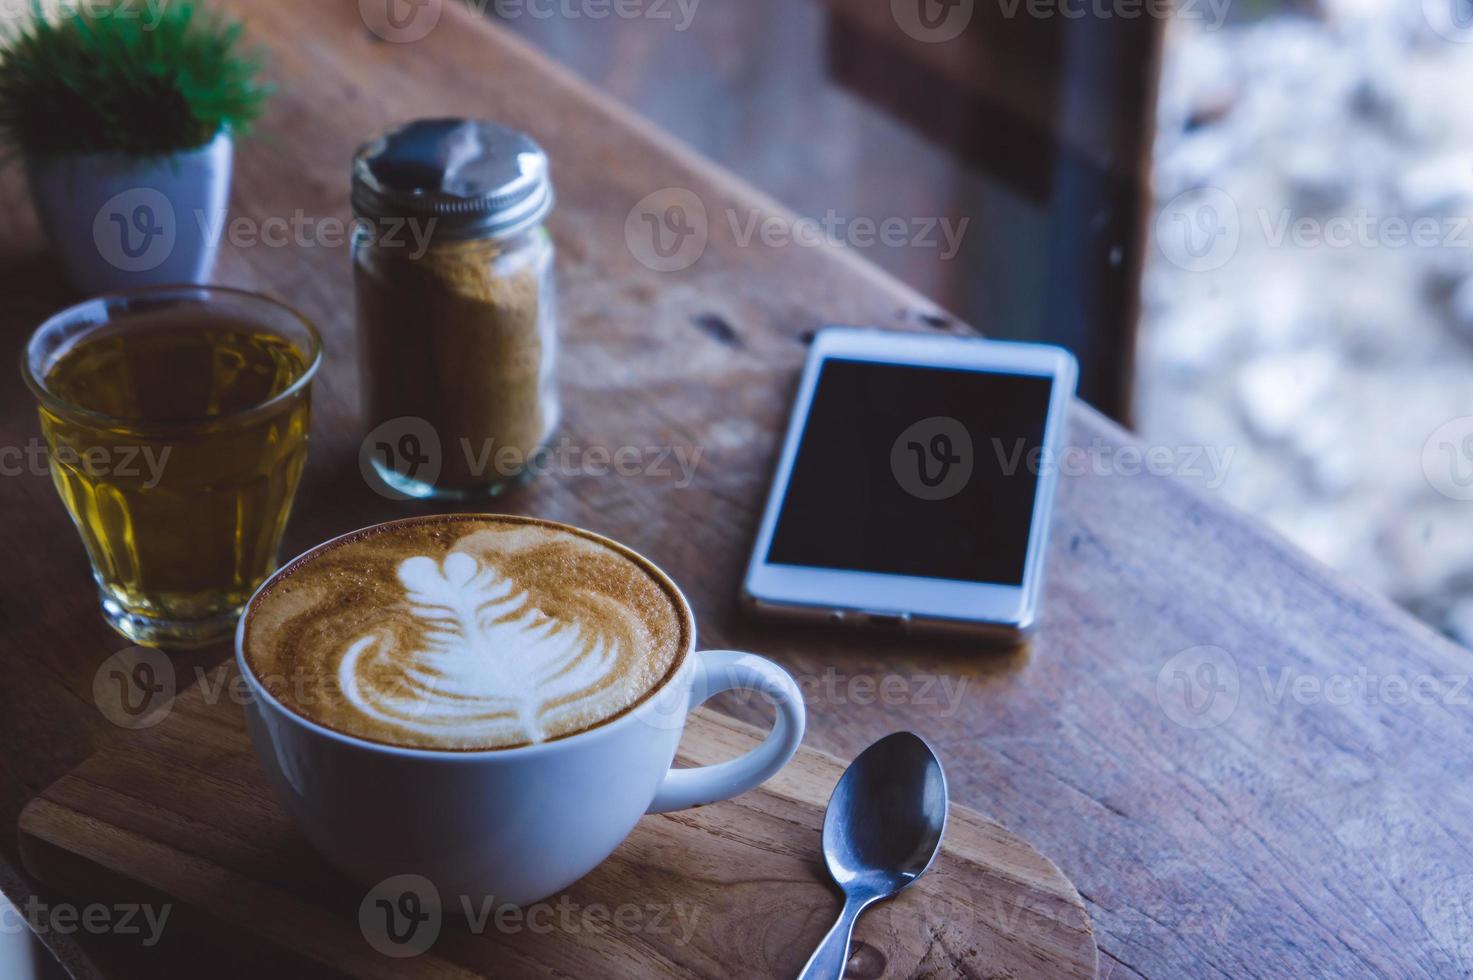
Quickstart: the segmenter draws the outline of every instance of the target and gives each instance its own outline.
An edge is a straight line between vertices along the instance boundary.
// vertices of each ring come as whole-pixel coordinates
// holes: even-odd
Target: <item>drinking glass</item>
[[[245,602],[276,567],[277,551],[307,455],[311,383],[322,357],[320,337],[298,312],[263,296],[220,287],[179,286],[103,296],[68,309],[45,322],[30,339],[22,362],[23,376],[37,399],[52,479],[83,540],[101,596],[102,615],[118,632],[142,645],[184,648],[204,646],[229,635]]]

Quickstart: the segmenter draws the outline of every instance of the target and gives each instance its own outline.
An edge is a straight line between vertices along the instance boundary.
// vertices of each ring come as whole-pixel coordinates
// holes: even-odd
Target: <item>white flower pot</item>
[[[42,223],[74,287],[86,293],[94,294],[148,285],[206,283],[213,270],[227,207],[232,172],[233,140],[223,129],[212,141],[196,149],[161,158],[142,159],[113,153],[95,154],[26,161],[31,192]]]

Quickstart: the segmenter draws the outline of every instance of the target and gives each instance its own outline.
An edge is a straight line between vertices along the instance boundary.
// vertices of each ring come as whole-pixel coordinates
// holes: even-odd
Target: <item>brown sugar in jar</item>
[[[403,127],[362,148],[355,161],[354,204],[358,219],[353,252],[363,407],[374,474],[389,487],[410,496],[466,499],[497,494],[525,479],[559,421],[555,375],[558,341],[552,272],[554,249],[542,222],[552,202],[545,157],[528,137],[492,124],[452,120],[428,120]]]

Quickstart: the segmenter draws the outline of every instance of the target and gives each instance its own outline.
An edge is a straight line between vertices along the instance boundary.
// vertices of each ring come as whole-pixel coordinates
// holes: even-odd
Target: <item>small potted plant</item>
[[[45,15],[39,0],[33,0],[29,18],[0,41],[0,143],[24,161],[36,210],[73,285],[88,294],[150,284],[206,282],[212,272],[229,197],[234,137],[248,131],[270,89],[258,80],[259,62],[240,51],[241,24],[205,13],[186,0],[147,6],[126,0],[63,6],[61,13]]]

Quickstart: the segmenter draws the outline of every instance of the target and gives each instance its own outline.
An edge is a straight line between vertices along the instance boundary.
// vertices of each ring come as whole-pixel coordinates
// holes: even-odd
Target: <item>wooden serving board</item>
[[[102,880],[178,903],[337,969],[362,977],[794,977],[832,922],[841,904],[820,864],[822,810],[843,766],[829,755],[805,748],[777,778],[738,799],[682,813],[645,817],[613,857],[538,912],[492,915],[477,932],[448,901],[435,942],[418,955],[395,958],[376,950],[359,918],[368,891],[342,877],[311,851],[272,796],[255,762],[227,666],[179,697],[158,727],[123,737],[51,786],[29,804],[20,817],[21,853],[31,873],[65,891]],[[971,810],[953,806],[942,854],[924,879],[893,901],[874,907],[859,922],[847,977],[1045,977],[1093,979],[1096,975],[1096,949],[1089,918],[1075,889],[1056,867],[1020,838]],[[700,765],[731,757],[754,744],[761,732],[715,712],[699,711],[685,729],[680,755],[683,764]]]

